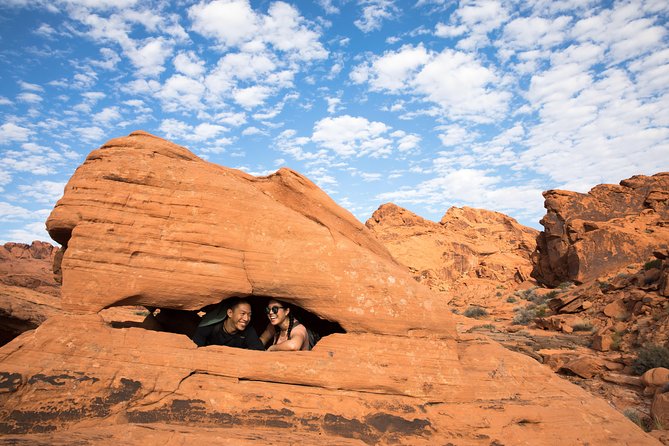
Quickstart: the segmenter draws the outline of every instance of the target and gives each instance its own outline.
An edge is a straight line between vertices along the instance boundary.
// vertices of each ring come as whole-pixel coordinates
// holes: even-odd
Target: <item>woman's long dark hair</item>
[[[294,307],[291,305],[281,301],[274,299],[282,305],[285,309],[289,309],[290,311],[288,315],[289,320],[289,324],[287,332],[287,340],[290,340],[291,332],[295,324]],[[280,334],[280,330],[275,333],[275,339],[274,343],[276,343]]]

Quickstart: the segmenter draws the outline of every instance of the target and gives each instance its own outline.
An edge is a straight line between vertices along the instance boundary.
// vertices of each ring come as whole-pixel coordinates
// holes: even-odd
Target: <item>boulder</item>
[[[653,422],[657,424],[664,427],[669,426],[669,392],[663,393],[656,393],[653,399],[651,407],[651,418],[655,421]]]
[[[546,213],[541,222],[544,228],[537,239],[537,247],[532,257],[534,267],[531,276],[550,287],[568,281],[580,283],[599,277],[635,262],[645,262],[655,249],[669,242],[669,182],[669,173],[664,172],[649,176],[638,175],[623,181],[618,185],[598,185],[586,194],[560,190],[550,190],[544,193]]]
[[[61,264],[63,273],[62,304],[65,310],[94,313],[106,307],[139,305],[180,310],[198,310],[232,296],[272,297],[291,302],[325,319],[339,322],[345,330],[402,334],[417,327],[445,332],[453,328],[428,291],[424,290],[355,217],[338,205],[307,178],[287,168],[260,178],[202,160],[183,147],[143,132],[136,132],[127,137],[112,140],[90,154],[73,175],[46,223],[50,235],[64,247]]]
[[[662,367],[656,367],[648,370],[643,374],[641,378],[644,385],[648,387],[661,387],[668,383],[669,383],[669,369]]]

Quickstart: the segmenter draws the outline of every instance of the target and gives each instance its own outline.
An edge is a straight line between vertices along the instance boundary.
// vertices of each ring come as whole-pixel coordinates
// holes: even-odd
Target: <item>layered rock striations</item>
[[[563,282],[584,283],[631,264],[648,260],[656,249],[666,248],[669,241],[669,173],[660,173],[650,176],[637,176],[621,181],[619,185],[599,185],[586,194],[559,190],[544,191],[546,214],[540,223],[545,227],[537,239],[537,248],[533,256],[534,267],[532,276],[546,285],[556,286]]]
[[[530,258],[538,231],[518,224],[513,218],[497,212],[466,207],[449,209],[439,223],[426,220],[396,205],[389,203],[381,206],[365,224],[386,247],[397,261],[409,267],[418,280],[428,285],[434,290],[448,294],[452,303],[461,305],[472,304],[495,306],[494,302],[488,302],[489,297],[495,297],[495,289],[499,287],[510,289],[527,280],[532,268]]]
[[[478,445],[523,444],[607,444],[649,445],[658,443],[600,399],[563,380],[528,357],[511,352],[485,338],[455,335],[452,317],[427,288],[417,283],[362,226],[305,178],[289,170],[261,179],[201,161],[187,150],[147,134],[137,133],[112,141],[90,155],[73,177],[47,224],[51,234],[66,247],[62,260],[63,298],[72,314],[51,317],[35,330],[24,333],[0,349],[0,433],[7,444],[187,444],[202,442],[217,444],[445,444]],[[215,346],[198,348],[184,335],[107,322],[98,312],[105,307],[130,303],[165,309],[198,309],[231,294],[244,294],[254,302],[270,296],[279,297],[341,324],[348,331],[324,337],[311,352],[262,352]]]

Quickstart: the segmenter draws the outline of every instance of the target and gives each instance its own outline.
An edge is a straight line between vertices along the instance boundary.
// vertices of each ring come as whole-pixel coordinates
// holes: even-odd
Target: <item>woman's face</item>
[[[275,300],[270,300],[267,306],[266,311],[268,317],[271,324],[275,326],[279,325],[284,321],[287,316],[288,311],[283,305]]]

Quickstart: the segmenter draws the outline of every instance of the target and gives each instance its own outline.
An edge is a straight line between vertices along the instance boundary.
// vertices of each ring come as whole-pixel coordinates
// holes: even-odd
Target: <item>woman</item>
[[[299,322],[291,310],[291,307],[277,300],[271,299],[265,309],[270,323],[260,337],[261,342],[266,345],[271,341],[273,342],[266,351],[288,351],[309,350],[309,343],[307,331],[304,325]]]

